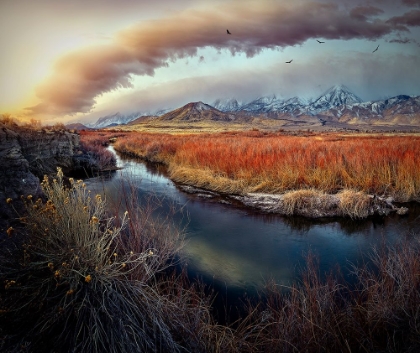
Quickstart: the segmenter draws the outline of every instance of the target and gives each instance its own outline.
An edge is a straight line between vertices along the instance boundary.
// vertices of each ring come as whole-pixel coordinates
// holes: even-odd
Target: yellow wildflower
[[[71,289],[67,291],[66,294],[66,295],[70,295],[74,293],[74,291],[75,290]]]
[[[33,195],[32,197],[32,195],[28,195],[27,198],[27,200],[32,200]]]
[[[99,221],[99,219],[95,216],[94,215],[91,219],[92,223],[98,223]]]
[[[63,177],[63,173],[61,167],[57,167],[57,175],[60,179],[61,178]]]
[[[151,250],[149,250],[149,255],[153,255],[155,253]]]
[[[12,280],[6,280],[5,283],[5,289],[7,289],[11,287],[12,285],[16,284],[16,281]]]
[[[53,263],[51,262],[49,262],[48,265],[48,267],[52,270],[54,267]]]
[[[6,200],[7,204],[13,203],[12,202],[12,198],[7,198]]]
[[[88,283],[90,283],[92,279],[91,275],[87,275],[85,278],[85,282]]]
[[[54,274],[54,275],[56,278],[60,277],[60,271],[58,270],[56,270]]]
[[[8,231],[6,231],[8,236],[11,237],[14,232],[14,228],[12,227],[10,227],[6,230]]]

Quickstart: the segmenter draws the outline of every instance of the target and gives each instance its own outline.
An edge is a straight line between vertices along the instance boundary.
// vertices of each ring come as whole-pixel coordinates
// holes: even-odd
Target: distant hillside
[[[230,121],[235,120],[235,114],[223,112],[209,105],[202,102],[196,102],[192,103],[189,103],[182,107],[174,110],[165,114],[155,120],[162,121],[186,121],[190,122],[205,121]]]
[[[72,130],[89,130],[91,129],[83,124],[79,123],[70,123],[72,124],[67,124],[65,125],[67,129]]]
[[[151,116],[147,115],[145,116],[141,116],[127,123],[126,125],[134,125],[146,122],[147,121],[153,120],[157,118],[156,116]]]

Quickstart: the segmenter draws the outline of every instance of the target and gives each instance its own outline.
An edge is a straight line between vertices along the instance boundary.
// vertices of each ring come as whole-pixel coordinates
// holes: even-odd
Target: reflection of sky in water
[[[338,264],[345,274],[349,266],[362,261],[362,254],[374,246],[379,246],[382,239],[388,242],[393,242],[408,233],[410,225],[416,222],[414,214],[406,218],[390,217],[376,223],[372,220],[363,221],[331,220],[327,222],[306,220],[302,218],[289,219],[273,215],[262,215],[250,210],[200,198],[195,195],[189,195],[179,191],[174,183],[165,177],[156,167],[131,160],[118,158],[118,165],[124,169],[113,173],[113,177],[103,180],[92,180],[87,183],[97,191],[105,190],[109,200],[117,200],[121,197],[122,185],[129,182],[139,195],[141,200],[149,195],[153,195],[160,199],[164,197],[166,201],[162,203],[162,212],[172,203],[184,208],[184,213],[176,215],[175,223],[185,224],[187,212],[189,220],[187,227],[187,242],[184,250],[190,272],[197,272],[227,286],[261,286],[266,280],[273,278],[278,283],[288,285],[294,279],[304,265],[303,256],[311,251],[319,257],[320,269],[321,274],[328,272]]]

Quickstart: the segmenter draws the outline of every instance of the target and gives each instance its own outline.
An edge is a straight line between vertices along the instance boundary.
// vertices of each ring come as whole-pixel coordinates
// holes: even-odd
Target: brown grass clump
[[[369,214],[369,209],[371,205],[372,199],[370,196],[365,194],[364,192],[351,190],[343,190],[337,194],[339,201],[339,207],[344,215],[350,216],[352,218],[366,218]]]
[[[296,210],[301,209],[309,209],[324,208],[327,200],[326,199],[327,195],[325,193],[312,189],[305,189],[301,190],[298,190],[285,193],[283,197],[283,201],[284,213],[287,215],[291,215],[296,214]]]

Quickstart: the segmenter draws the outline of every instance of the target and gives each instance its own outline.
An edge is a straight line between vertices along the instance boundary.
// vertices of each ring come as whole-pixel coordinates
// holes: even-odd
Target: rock
[[[408,213],[409,209],[406,207],[401,207],[397,209],[396,213],[399,215],[406,215]]]
[[[37,131],[23,128],[16,125],[11,126],[0,123],[0,234],[4,233],[4,229],[6,225],[18,217],[16,210],[19,214],[23,209],[23,204],[20,199],[21,195],[27,196],[29,194],[36,198],[42,195],[42,191],[40,185],[40,180],[44,174],[56,174],[56,167],[62,167],[64,172],[68,172],[74,167],[73,156],[78,151],[79,145],[79,135],[61,131],[62,132],[55,131],[49,132],[45,130]],[[5,202],[8,197],[12,199],[13,208]]]

